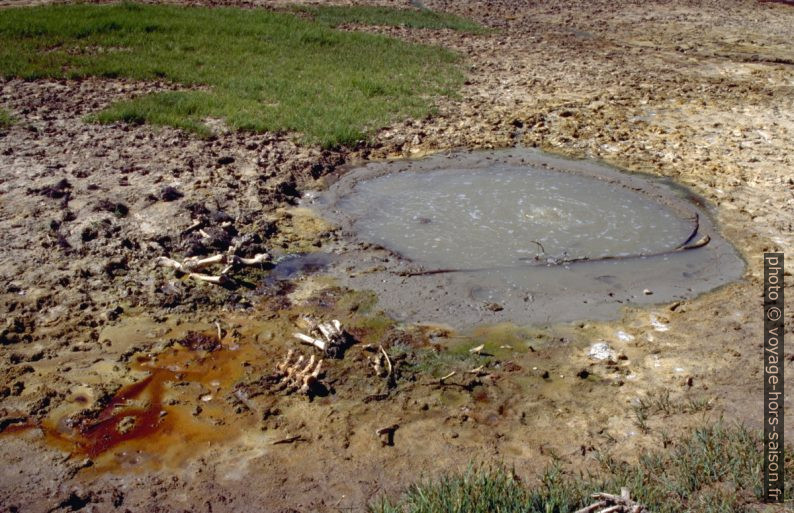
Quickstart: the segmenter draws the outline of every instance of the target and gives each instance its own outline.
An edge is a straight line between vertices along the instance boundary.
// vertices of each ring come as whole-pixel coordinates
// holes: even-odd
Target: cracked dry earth
[[[530,483],[555,454],[571,469],[589,468],[595,449],[631,460],[640,448],[661,447],[663,437],[720,417],[760,427],[762,252],[792,250],[794,235],[794,8],[780,3],[741,1],[721,2],[433,1],[426,6],[468,16],[499,30],[485,35],[378,27],[349,27],[452,48],[464,55],[467,81],[457,98],[440,100],[438,114],[428,119],[397,122],[352,151],[328,151],[297,145],[290,136],[219,132],[205,141],[172,129],[87,123],[82,118],[114,100],[172,86],[108,80],[1,82],[0,103],[20,121],[0,135],[0,341],[0,459],[0,509],[11,511],[357,511],[382,494],[393,495],[418,478],[463,468],[472,461],[507,463]],[[323,186],[327,177],[365,159],[415,157],[445,149],[507,147],[519,144],[669,177],[701,194],[723,232],[748,262],[744,279],[690,301],[624,310],[619,320],[536,327],[483,326],[462,334],[441,326],[399,325],[380,314],[371,293],[341,289],[320,273],[275,280],[267,267],[243,270],[237,287],[223,288],[191,281],[153,263],[158,256],[214,255],[245,236],[244,256],[335,250],[342,246],[334,229],[295,204],[302,191]],[[291,337],[303,316],[340,319],[356,341],[340,359],[326,360],[323,381],[326,392],[311,399],[277,390],[271,377],[289,347],[310,354]],[[646,395],[669,396],[675,407],[649,417],[647,431],[635,424],[630,405]],[[394,359],[394,377],[386,381],[371,370],[367,344],[383,346]],[[586,350],[596,340],[605,340],[620,356],[612,363],[593,363]],[[375,430],[396,424],[392,445],[383,445]],[[484,342],[492,357],[471,356],[466,349]],[[438,377],[458,370],[452,386],[439,384]],[[794,306],[789,298],[787,327],[790,338]],[[198,219],[206,236],[186,231]],[[488,362],[481,375],[465,372]]]

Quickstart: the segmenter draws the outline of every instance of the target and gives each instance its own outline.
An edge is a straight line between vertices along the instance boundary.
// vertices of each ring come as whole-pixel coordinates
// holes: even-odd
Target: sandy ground
[[[500,30],[475,36],[443,31],[366,28],[406,39],[448,46],[465,54],[468,78],[459,98],[441,101],[437,117],[397,123],[378,132],[370,145],[341,153],[297,146],[288,136],[220,133],[206,142],[171,129],[83,123],[82,117],[116,99],[170,86],[113,81],[0,83],[0,104],[21,121],[0,136],[0,330],[0,459],[0,509],[11,511],[359,511],[380,494],[394,494],[418,478],[464,467],[472,461],[504,461],[530,482],[554,455],[575,469],[591,465],[594,449],[631,459],[641,447],[661,447],[664,438],[718,417],[760,427],[762,252],[792,250],[794,239],[794,8],[779,3],[731,2],[494,1],[429,1],[428,6],[469,16]],[[248,271],[233,289],[193,282],[153,263],[156,257],[214,254],[245,234],[244,257],[266,250],[276,254],[338,247],[334,229],[293,204],[302,191],[323,185],[323,176],[365,159],[414,157],[444,149],[505,147],[521,144],[674,178],[705,198],[725,237],[737,247],[749,264],[743,280],[683,303],[626,309],[618,320],[537,327],[485,326],[464,334],[440,327],[395,325],[379,313],[371,295],[341,289],[322,276],[270,282],[267,270]],[[324,392],[312,400],[280,390],[270,377],[289,346],[309,353],[290,338],[302,315],[340,319],[357,341],[342,358],[325,362]],[[637,426],[630,407],[638,397],[669,394],[674,407],[650,417],[647,430]],[[483,376],[464,373],[479,361],[477,356],[449,359],[428,357],[440,345],[461,353],[482,341],[494,355]],[[394,386],[371,370],[366,344],[383,345],[394,358]],[[596,340],[606,340],[618,353],[613,363],[593,363],[586,350]],[[393,445],[383,445],[374,430],[397,423]],[[437,385],[447,370],[459,370],[452,386]],[[184,231],[199,220],[207,237]],[[794,304],[787,302],[789,338]]]

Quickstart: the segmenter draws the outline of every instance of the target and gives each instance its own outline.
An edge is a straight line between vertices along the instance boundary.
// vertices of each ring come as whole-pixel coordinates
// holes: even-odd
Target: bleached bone
[[[303,342],[316,347],[322,351],[325,351],[327,344],[325,341],[308,336],[302,333],[297,332],[292,335]]]
[[[219,275],[215,276],[202,274],[198,273],[188,273],[188,277],[209,283],[222,285],[224,284],[231,283],[235,280],[223,273]]]
[[[338,337],[342,334],[341,329],[341,322],[335,319],[329,322],[320,323],[317,327],[322,334],[327,340],[331,340]]]
[[[156,263],[161,266],[172,267],[178,271],[185,273],[190,272],[179,262],[170,258],[161,256],[156,259]]]
[[[223,285],[235,282],[228,274],[235,266],[249,266],[261,264],[270,260],[270,255],[266,253],[257,254],[251,258],[239,257],[233,253],[239,248],[231,246],[226,254],[219,254],[201,259],[197,257],[189,257],[180,262],[167,257],[158,257],[156,261],[158,265],[175,268],[178,272],[186,273],[190,278],[210,283]],[[225,266],[219,275],[211,275],[195,272],[217,264],[224,264]]]
[[[182,235],[186,235],[199,228],[203,226],[203,221],[196,219],[194,219],[192,224],[187,228],[182,231]]]
[[[395,431],[399,428],[398,423],[375,430],[375,434],[380,437],[381,442],[382,446],[390,446],[394,444],[394,439],[393,441]]]
[[[286,356],[284,361],[282,363],[278,364],[277,368],[280,373],[286,373],[287,370],[292,357],[294,353],[294,349],[289,349]]]
[[[445,381],[446,380],[456,375],[456,371],[453,371],[448,374],[440,378],[439,379],[439,383],[442,383],[442,385]]]
[[[286,393],[291,393],[298,391],[304,394],[309,395],[319,379],[321,373],[323,360],[316,361],[315,355],[311,355],[304,366],[305,357],[300,354],[294,363],[290,364],[294,350],[289,350],[284,361],[277,366],[279,373],[282,374],[281,383],[284,385]]]
[[[379,352],[375,355],[369,358],[370,363],[376,375],[376,376],[384,378],[387,380],[387,384],[391,387],[395,384],[394,371],[390,357],[381,344],[379,347]]]
[[[384,359],[383,354],[379,353],[374,356],[369,358],[370,363],[374,371],[376,376],[381,377],[386,377],[386,370],[384,367]]]
[[[309,394],[312,388],[318,380],[320,375],[323,361],[321,358],[317,363],[314,369],[309,373],[304,374],[302,377],[302,383],[300,388],[300,392],[307,395]]]
[[[341,322],[335,319],[330,321],[318,323],[307,317],[303,317],[299,323],[308,327],[309,335],[297,332],[292,335],[306,344],[312,345],[324,352],[328,357],[340,357],[341,351],[347,340],[347,335],[342,328]]]
[[[220,275],[215,276],[192,272],[191,268],[175,260],[165,257],[159,257],[156,261],[159,265],[173,268],[180,272],[187,274],[190,278],[214,284],[223,284],[232,283],[234,280],[228,276],[226,274],[230,268],[228,267],[222,271]]]
[[[236,256],[233,258],[234,262],[244,265],[249,266],[261,264],[266,262],[270,260],[270,255],[266,253],[257,254],[251,258],[245,258]]]
[[[195,257],[189,257],[184,259],[182,265],[183,268],[189,271],[194,271],[202,269],[209,266],[221,263],[225,263],[226,259],[226,256],[222,254],[212,256],[202,259]]]
[[[304,355],[299,355],[299,356],[295,363],[291,366],[287,368],[286,378],[292,379],[297,372],[304,359]]]
[[[390,378],[392,376],[393,370],[392,364],[390,359],[387,353],[381,344],[380,349],[380,350],[383,356],[384,357],[388,368],[386,378]]]
[[[471,374],[473,374],[479,377],[487,376],[488,374],[489,373],[484,370],[485,366],[486,365],[482,365],[468,371],[467,372]]]
[[[181,265],[182,268],[189,272],[203,269],[210,266],[218,264],[224,264],[231,267],[238,265],[248,266],[261,264],[270,260],[270,255],[266,253],[257,254],[251,258],[240,257],[230,253],[219,254],[201,259],[197,257],[191,257],[185,258]]]

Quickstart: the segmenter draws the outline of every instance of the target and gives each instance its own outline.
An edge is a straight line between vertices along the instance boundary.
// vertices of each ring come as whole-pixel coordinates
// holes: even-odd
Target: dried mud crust
[[[573,466],[586,466],[593,447],[607,447],[628,458],[640,448],[659,446],[662,428],[670,432],[718,415],[759,426],[762,251],[791,251],[794,241],[794,66],[791,61],[794,10],[782,4],[748,2],[425,2],[428,6],[472,17],[499,31],[484,35],[392,28],[358,28],[455,48],[466,56],[468,78],[459,98],[441,101],[436,117],[399,123],[377,132],[370,146],[345,155],[296,146],[287,136],[222,133],[206,142],[168,128],[88,124],[81,118],[115,99],[170,86],[119,81],[4,81],[0,87],[0,104],[19,120],[0,136],[0,312],[3,316],[0,379],[4,426],[48,417],[85,387],[100,404],[143,375],[130,369],[132,354],[161,351],[173,325],[245,322],[229,320],[227,311],[253,304],[248,316],[263,320],[279,311],[288,318],[239,337],[263,351],[239,379],[247,384],[268,372],[290,343],[291,309],[308,302],[331,314],[323,283],[305,279],[290,299],[279,293],[262,305],[249,293],[193,284],[153,265],[156,255],[183,256],[190,250],[178,234],[190,225],[197,209],[229,215],[240,233],[259,233],[265,247],[328,245],[322,227],[299,233],[307,220],[281,210],[316,178],[358,158],[412,157],[456,147],[487,148],[522,144],[675,178],[709,200],[721,229],[749,261],[745,280],[683,304],[628,311],[618,322],[554,327],[521,337],[534,351],[500,351],[490,382],[470,388],[400,385],[384,398],[367,366],[363,342],[383,343],[392,352],[406,336],[359,333],[361,341],[329,375],[338,392],[312,402],[263,394],[253,399],[261,414],[233,413],[223,421],[247,427],[227,440],[204,445],[182,463],[136,472],[89,473],[92,462],[46,443],[36,430],[0,437],[0,458],[4,461],[0,505],[25,511],[69,510],[314,511],[361,510],[374,495],[397,492],[418,477],[463,467],[472,460],[503,460],[529,479],[556,453]],[[632,400],[658,390],[670,390],[676,399],[706,398],[711,406],[707,412],[682,412],[650,419],[650,433],[638,429],[631,414]],[[591,364],[585,349],[595,339],[604,339],[626,358],[612,364]],[[397,422],[394,447],[382,447],[374,429]],[[201,405],[192,388],[173,385],[177,400]],[[355,303],[334,307],[333,314],[354,315]],[[303,437],[297,443],[270,445],[296,433]]]

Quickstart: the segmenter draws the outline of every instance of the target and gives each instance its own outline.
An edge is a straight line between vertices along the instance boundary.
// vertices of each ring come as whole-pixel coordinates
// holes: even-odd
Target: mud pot
[[[320,195],[310,194],[304,203],[341,226],[350,240],[333,274],[349,287],[377,291],[381,305],[392,316],[403,321],[445,323],[459,328],[484,323],[536,324],[615,317],[623,306],[668,302],[687,299],[740,278],[745,266],[736,252],[721,236],[701,198],[669,181],[623,172],[594,162],[565,159],[531,150],[515,149],[489,152],[457,152],[418,160],[382,162],[351,170]]]

